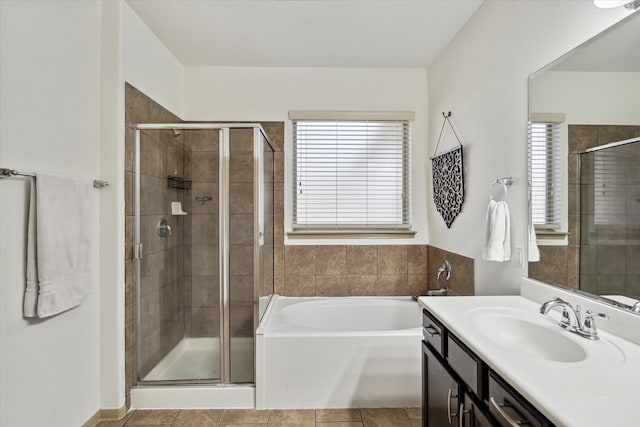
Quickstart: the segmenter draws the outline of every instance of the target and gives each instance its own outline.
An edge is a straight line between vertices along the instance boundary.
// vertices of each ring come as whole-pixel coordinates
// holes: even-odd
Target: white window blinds
[[[561,122],[548,122],[529,121],[529,180],[531,187],[531,208],[532,222],[537,229],[559,230],[561,223],[561,190],[562,186],[561,149]]]
[[[349,119],[293,119],[293,229],[369,229],[410,228],[410,211],[409,167],[410,161],[410,120],[358,120],[349,115]]]

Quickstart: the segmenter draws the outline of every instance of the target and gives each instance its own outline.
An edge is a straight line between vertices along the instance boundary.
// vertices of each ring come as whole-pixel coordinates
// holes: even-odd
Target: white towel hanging
[[[487,261],[491,261],[502,262],[510,260],[511,253],[510,232],[510,215],[508,206],[505,201],[496,201],[492,199],[489,203],[486,216],[485,242],[482,254],[482,258]]]
[[[32,184],[29,212],[27,262],[27,285],[25,290],[24,307],[24,317],[46,317],[54,315],[81,304],[91,292],[93,287],[94,219],[94,197],[93,184],[90,179],[80,179],[37,174],[35,180]]]

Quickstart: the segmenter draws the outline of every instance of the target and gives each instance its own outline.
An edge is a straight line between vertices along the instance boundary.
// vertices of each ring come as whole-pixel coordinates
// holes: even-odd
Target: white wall
[[[222,67],[186,67],[185,72],[184,120],[285,121],[285,232],[291,228],[291,167],[292,126],[287,114],[291,110],[392,110],[410,110],[416,113],[412,128],[412,226],[418,233],[414,239],[306,240],[299,239],[285,240],[285,244],[401,244],[424,244],[428,243],[426,208],[426,180],[425,172],[428,155],[426,142],[427,134],[426,70],[422,69],[347,69],[325,68],[244,68]]]
[[[183,72],[184,68],[168,49],[160,41],[157,37],[144,23],[128,4],[122,2],[122,63],[124,80],[128,82],[179,117],[183,116],[183,101],[184,95],[183,80]]]
[[[113,409],[122,407],[125,401],[125,329],[124,246],[124,103],[124,89],[122,79],[122,61],[120,57],[122,49],[121,25],[123,10],[122,3],[115,1],[102,1],[101,17],[101,117],[100,174],[102,178],[111,182],[108,191],[102,191],[100,214],[100,260],[101,306],[100,329],[101,351],[100,381],[101,397],[100,407],[104,409]]]
[[[124,246],[125,242],[124,205],[124,156],[125,114],[124,83],[130,83],[179,116],[182,114],[183,82],[183,67],[125,2],[108,0],[102,2],[101,91],[101,118],[100,175],[110,182],[109,190],[104,192],[101,201],[100,213],[101,277],[101,307],[100,326],[101,348],[100,382],[101,396],[100,407],[104,409],[120,408],[125,402],[125,319]]]
[[[512,246],[526,247],[527,201],[527,150],[526,146],[527,126],[527,77],[553,60],[580,44],[630,13],[627,9],[598,9],[589,1],[523,1],[488,1],[483,4],[451,43],[428,69],[429,131],[429,147],[435,147],[442,120],[441,112],[452,110],[454,127],[465,146],[465,203],[462,211],[449,230],[439,217],[432,203],[428,205],[430,244],[475,258],[476,294],[518,293],[519,277],[527,272],[516,260],[503,264],[480,261],[484,232],[484,222],[490,183],[499,177],[513,176],[515,181],[509,194],[512,224]]]
[[[98,178],[100,74],[100,3],[69,1],[44,2],[38,1],[1,1],[0,6],[0,124],[0,165],[24,171],[50,172]],[[25,286],[25,245],[27,205],[29,188],[27,179],[11,178],[0,181],[0,426],[79,426],[95,413],[100,403],[99,367],[100,363],[100,304],[97,271],[92,284],[94,293],[80,306],[43,321],[27,321],[22,316],[23,291]]]
[[[640,121],[640,98],[636,95],[640,87],[640,72],[586,72],[564,71],[547,71],[535,77],[530,83],[530,97],[529,104],[532,112],[541,113],[548,112],[565,114],[565,124],[600,124],[623,125],[637,125]]]

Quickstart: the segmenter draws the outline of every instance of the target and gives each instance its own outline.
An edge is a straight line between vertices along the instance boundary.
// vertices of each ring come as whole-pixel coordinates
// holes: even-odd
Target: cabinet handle
[[[459,427],[464,427],[464,415],[471,412],[469,411],[471,410],[464,410],[464,404],[461,403],[459,406]]]
[[[440,334],[438,330],[437,330],[432,326],[428,326],[424,328],[425,332],[432,338],[436,335],[438,335]]]
[[[490,402],[493,406],[511,427],[518,427],[523,425],[527,425],[530,423],[525,420],[515,420],[509,416],[503,408],[503,407],[507,407],[512,406],[507,402],[503,403],[502,405],[497,403],[493,397],[490,397]]]
[[[448,390],[447,405],[447,409],[448,421],[450,425],[452,422],[452,417],[455,417],[459,415],[456,413],[452,413],[451,410],[451,399],[454,398],[458,398],[458,396],[452,394],[452,390],[450,387]]]

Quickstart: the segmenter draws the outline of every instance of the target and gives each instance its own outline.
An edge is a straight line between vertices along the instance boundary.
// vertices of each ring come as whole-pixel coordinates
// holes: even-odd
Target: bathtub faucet
[[[442,288],[434,290],[428,290],[426,294],[426,296],[447,296],[449,291],[447,287],[442,287]],[[420,297],[418,296],[413,296],[411,297],[415,302]]]

